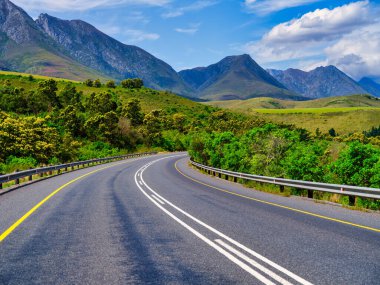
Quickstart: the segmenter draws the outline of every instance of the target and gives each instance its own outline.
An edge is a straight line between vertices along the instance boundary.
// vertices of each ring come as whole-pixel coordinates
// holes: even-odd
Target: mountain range
[[[197,100],[218,100],[245,99],[265,96],[282,99],[304,100],[323,97],[369,93],[376,96],[380,96],[380,86],[369,78],[365,78],[358,83],[333,66],[321,67],[309,72],[293,69],[283,71],[277,70],[265,70],[256,63],[249,55],[230,56],[213,65],[176,72],[171,66],[142,49],[136,46],[124,44],[103,33],[90,24],[80,20],[62,20],[43,13],[34,21],[25,11],[8,0],[0,0],[0,70],[5,70],[44,75],[71,79],[80,81],[88,78],[106,80],[112,79],[120,81],[126,78],[141,78],[147,87],[162,90],[167,90]]]

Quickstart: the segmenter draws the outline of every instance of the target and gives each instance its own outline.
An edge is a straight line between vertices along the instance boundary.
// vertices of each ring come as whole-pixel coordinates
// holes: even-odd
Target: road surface
[[[0,196],[0,284],[376,284],[380,284],[380,215],[376,213],[364,213],[294,197],[288,198],[250,190],[240,185],[204,175],[189,167],[187,155],[179,153],[158,155],[108,164],[68,173],[27,186]]]

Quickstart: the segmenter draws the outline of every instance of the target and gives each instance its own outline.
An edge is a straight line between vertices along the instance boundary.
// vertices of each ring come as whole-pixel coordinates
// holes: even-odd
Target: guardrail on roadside
[[[361,187],[345,185],[332,184],[304,181],[270,177],[236,172],[206,166],[191,160],[191,164],[213,176],[217,176],[221,179],[223,175],[227,181],[231,176],[236,183],[238,178],[240,179],[272,184],[280,186],[280,191],[283,192],[285,186],[304,190],[308,190],[308,198],[313,198],[314,194],[314,191],[318,191],[338,194],[350,196],[349,197],[350,206],[355,203],[355,197],[369,198],[376,199],[380,199],[380,189],[377,188]]]
[[[54,170],[60,173],[63,169],[65,172],[74,170],[76,166],[77,169],[81,166],[85,167],[86,166],[94,165],[116,161],[131,158],[144,156],[157,154],[157,152],[147,152],[143,153],[130,154],[118,156],[103,158],[94,159],[83,161],[69,163],[65,164],[50,166],[39,168],[31,169],[4,175],[0,175],[0,189],[3,189],[3,184],[8,182],[15,181],[15,184],[19,184],[21,178],[28,177],[28,180],[31,181],[33,180],[33,175],[39,175],[41,178],[45,175],[52,175]]]

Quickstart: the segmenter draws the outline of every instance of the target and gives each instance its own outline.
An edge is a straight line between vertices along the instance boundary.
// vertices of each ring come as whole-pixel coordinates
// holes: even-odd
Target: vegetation
[[[359,133],[366,131],[372,127],[378,127],[380,123],[380,99],[367,95],[355,95],[351,96],[332,97],[308,101],[289,101],[270,98],[257,98],[244,101],[235,100],[233,101],[208,102],[205,104],[228,109],[259,117],[267,121],[279,124],[293,124],[300,128],[304,128],[313,133],[318,129],[321,132],[326,134],[332,127],[338,133],[342,135],[349,135],[352,133]]]
[[[0,172],[8,172],[25,169],[43,164],[62,163],[75,160],[82,160],[144,150],[161,150],[174,151],[189,150],[190,155],[197,161],[212,166],[237,171],[279,177],[333,183],[341,183],[380,188],[380,149],[379,124],[370,130],[342,136],[339,128],[334,126],[324,131],[317,129],[313,132],[290,125],[266,123],[260,118],[217,108],[194,102],[170,93],[157,91],[144,87],[141,80],[131,79],[129,83],[119,86],[114,83],[98,84],[89,79],[82,83],[12,74],[1,74],[0,79],[0,142],[2,149],[0,156]],[[379,209],[380,203],[368,199],[358,199],[357,203],[366,208]],[[324,199],[337,200],[335,195],[321,194]],[[289,193],[304,195],[302,190],[288,189]],[[341,202],[345,203],[344,198],[339,198]]]
[[[253,128],[241,135],[237,135],[231,132],[224,132],[202,133],[192,137],[189,148],[189,153],[197,162],[219,168],[241,172],[267,176],[329,183],[353,185],[380,188],[380,148],[369,144],[364,144],[358,141],[354,141],[347,143],[338,142],[330,139],[324,139],[313,137],[305,130],[287,126],[281,126],[273,124],[266,124]],[[373,209],[380,209],[380,201],[376,202],[369,199],[358,199],[358,203],[365,207]],[[301,195],[305,194],[302,190],[290,189],[291,194]],[[323,194],[325,199],[335,199],[335,195]],[[341,202],[346,203],[346,198],[341,198]]]

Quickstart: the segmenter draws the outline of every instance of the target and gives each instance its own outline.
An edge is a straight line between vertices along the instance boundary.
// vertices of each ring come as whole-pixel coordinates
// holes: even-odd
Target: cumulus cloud
[[[324,50],[327,58],[327,63],[337,66],[345,72],[358,79],[363,76],[371,76],[380,77],[380,24],[376,22],[376,24],[363,28],[357,30],[349,34],[344,36],[335,43]]]
[[[320,0],[245,0],[244,3],[245,6],[249,12],[260,14],[267,14],[289,8],[307,5],[312,3],[322,1]]]
[[[162,15],[163,18],[173,18],[181,16],[188,12],[197,11],[201,10],[208,7],[216,5],[218,3],[217,1],[209,0],[203,0],[201,1],[197,1],[187,6],[176,8],[171,9],[167,12],[163,14]]]
[[[169,3],[172,0],[61,0],[57,1],[45,0],[13,0],[14,3],[26,9],[35,10],[41,10],[41,9],[54,11],[77,10],[87,10],[100,7],[110,7],[120,5],[138,5],[159,6],[163,6]]]
[[[264,40],[270,42],[296,42],[313,41],[332,40],[338,38],[343,34],[350,32],[354,29],[372,23],[374,18],[370,17],[369,1],[361,1],[341,6],[331,10],[326,8],[324,9],[320,9],[304,14],[301,18],[297,19],[277,25],[268,33],[264,36]]]
[[[380,53],[380,20],[378,7],[369,3],[369,1],[360,1],[330,9],[319,9],[305,14],[299,18],[275,26],[258,41],[248,43],[242,48],[253,55],[259,62],[270,65],[277,62],[294,60],[300,62],[307,62],[309,66],[304,66],[305,70],[313,67],[333,64],[355,78],[366,75],[380,75]]]

